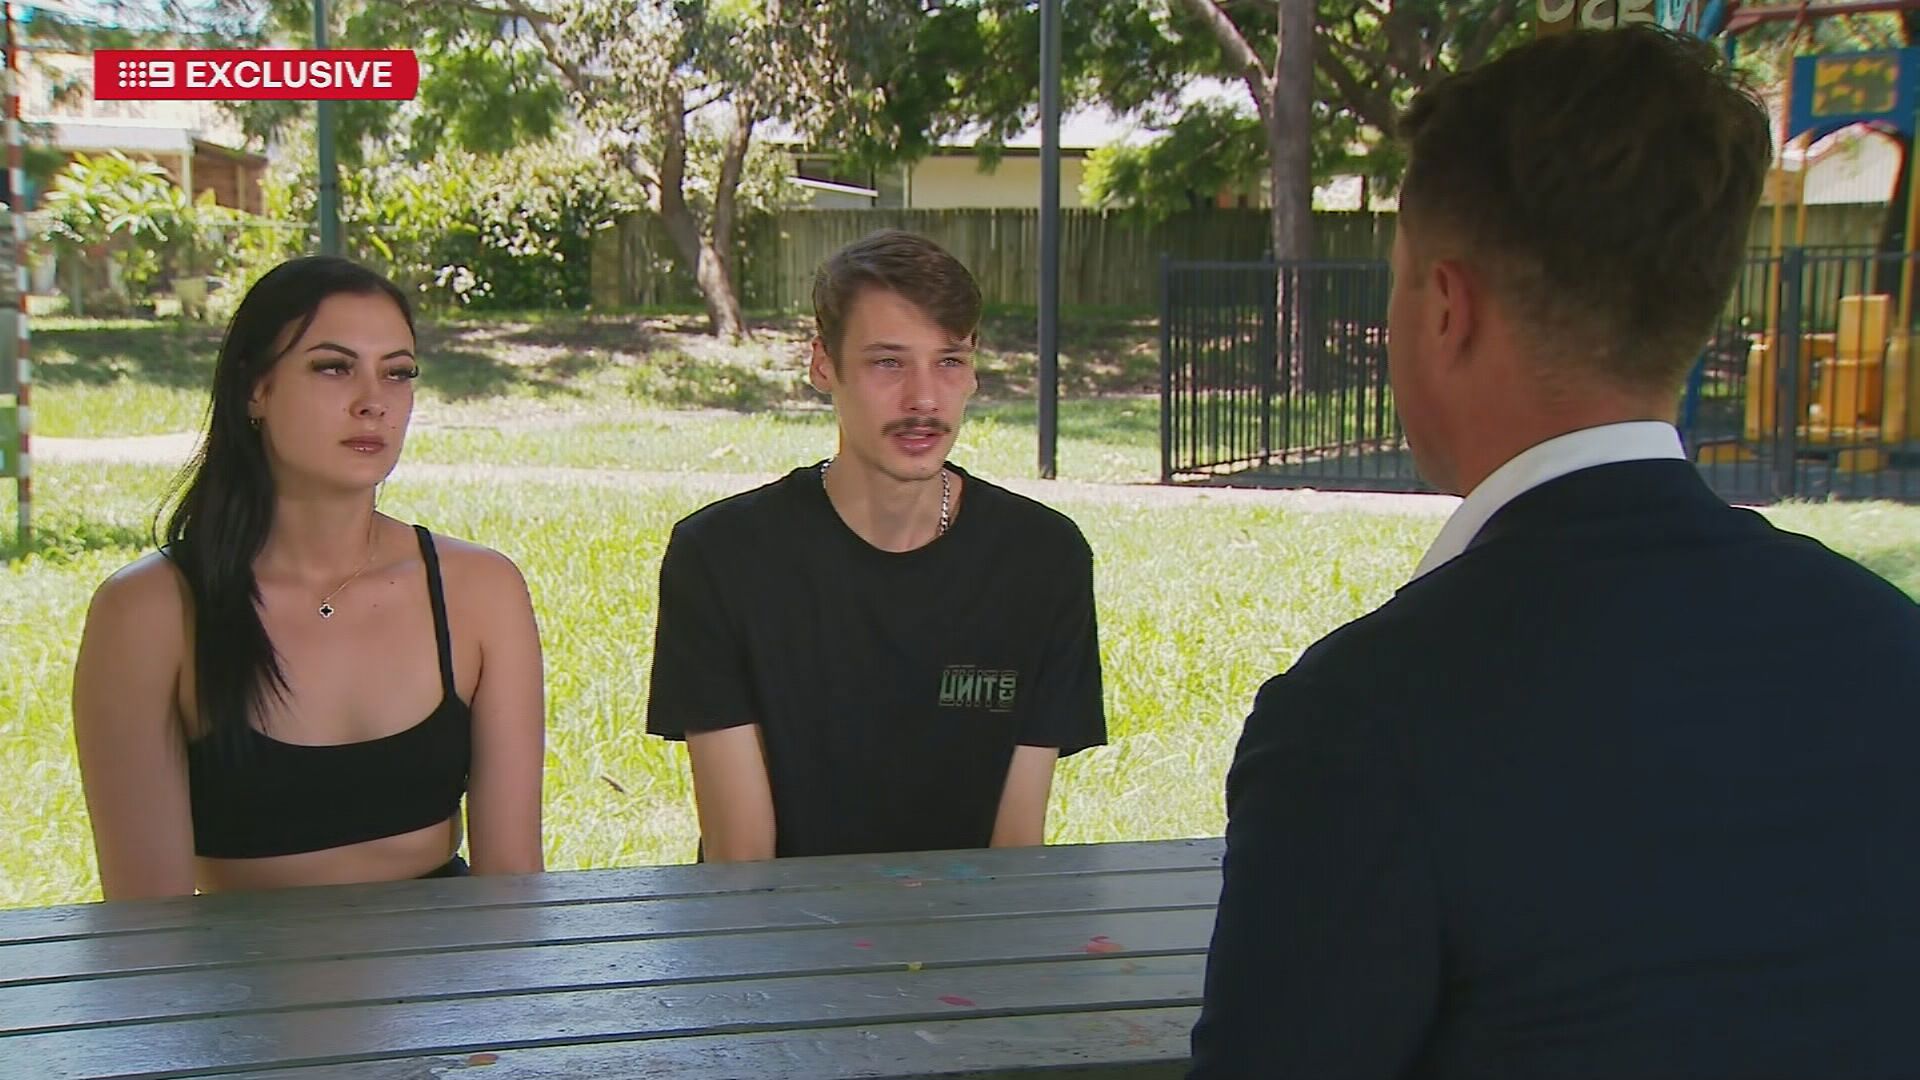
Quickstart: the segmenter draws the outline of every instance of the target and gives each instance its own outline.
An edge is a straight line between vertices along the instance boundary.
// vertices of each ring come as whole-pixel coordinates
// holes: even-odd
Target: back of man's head
[[[1652,392],[1674,389],[1720,314],[1739,271],[1750,225],[1773,152],[1764,107],[1734,82],[1718,53],[1704,41],[1650,28],[1558,33],[1521,46],[1479,68],[1444,80],[1416,97],[1400,122],[1411,154],[1401,193],[1401,224],[1414,259],[1451,258],[1472,267],[1543,365],[1579,365],[1630,390]]]

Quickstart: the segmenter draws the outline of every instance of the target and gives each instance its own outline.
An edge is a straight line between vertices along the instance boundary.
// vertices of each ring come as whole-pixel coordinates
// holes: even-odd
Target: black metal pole
[[[318,220],[321,254],[341,255],[339,228],[339,195],[338,172],[334,143],[334,118],[332,101],[316,101],[318,189]],[[314,49],[328,48],[326,0],[313,0],[314,32]]]
[[[1171,256],[1162,251],[1159,266],[1159,292],[1161,382],[1160,403],[1161,483],[1171,483],[1173,478],[1173,360],[1171,323],[1173,315]]]
[[[1057,473],[1060,191],[1060,0],[1042,0],[1040,13],[1041,67],[1040,87],[1042,138],[1040,210],[1041,256],[1038,321],[1038,461],[1040,478],[1053,479]]]

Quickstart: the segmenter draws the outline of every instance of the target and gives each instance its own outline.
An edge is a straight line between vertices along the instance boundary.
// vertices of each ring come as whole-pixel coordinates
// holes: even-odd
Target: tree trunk
[[[749,336],[731,271],[709,236],[699,236],[695,238],[696,254],[688,260],[693,264],[695,277],[706,307],[712,333],[736,343]]]
[[[1310,303],[1314,274],[1298,264],[1313,257],[1311,145],[1314,9],[1313,0],[1280,0],[1279,47],[1269,92],[1261,114],[1268,148],[1272,254],[1281,267],[1277,280],[1278,325],[1282,347],[1288,360],[1289,386],[1315,392],[1325,380],[1316,376],[1325,365],[1315,363],[1319,349]]]
[[[734,258],[738,192],[757,119],[745,91],[735,97],[733,124],[723,145],[712,215],[712,232],[714,244],[721,256],[722,264],[731,280],[737,270]]]
[[[661,217],[684,267],[691,271],[707,312],[710,333],[737,342],[747,337],[748,333],[735,285],[727,261],[723,259],[712,238],[704,233],[682,197],[662,197]]]
[[[691,271],[706,307],[712,333],[732,341],[742,340],[748,334],[729,264],[720,246],[731,242],[731,236],[717,237],[704,231],[685,198],[686,140],[684,94],[676,84],[663,95],[660,117],[664,144],[659,182],[659,212],[684,266]],[[728,192],[724,204],[730,208],[733,192]],[[729,234],[731,230],[731,212],[726,214]]]

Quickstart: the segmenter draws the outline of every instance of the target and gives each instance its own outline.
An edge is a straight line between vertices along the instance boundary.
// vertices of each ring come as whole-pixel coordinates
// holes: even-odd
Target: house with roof
[[[216,203],[255,214],[262,210],[261,183],[269,161],[265,155],[246,150],[238,123],[212,103],[192,101],[101,101],[92,95],[92,57],[28,43],[21,67],[21,114],[36,140],[71,159],[76,155],[94,156],[118,152],[130,158],[155,162],[192,198],[210,192]],[[29,182],[29,206],[36,204],[40,192]]]
[[[1007,139],[993,163],[980,147],[982,128],[971,126],[941,141],[935,151],[917,162],[889,169],[850,175],[837,169],[832,154],[811,148],[789,134],[773,129],[764,136],[776,145],[786,146],[794,161],[789,182],[802,190],[802,205],[822,209],[1037,209],[1041,178],[1041,130],[1036,122]],[[1096,150],[1116,144],[1140,144],[1163,134],[1160,118],[1150,111],[1121,115],[1098,105],[1063,111],[1060,124],[1060,206],[1066,210],[1086,206],[1082,191],[1088,157]],[[1196,79],[1180,94],[1183,102],[1205,99],[1240,102],[1251,113],[1251,100],[1242,84],[1230,80]],[[1253,205],[1245,193],[1222,193],[1223,205]]]
[[[773,133],[772,142],[786,145],[793,162],[789,183],[800,189],[801,205],[821,209],[898,209],[1037,208],[1041,180],[1040,127],[1033,125],[1006,141],[993,165],[979,147],[979,129],[965,130],[945,140],[928,157],[904,166],[852,174],[839,170],[831,154],[809,149],[801,141]],[[1081,186],[1089,153],[1101,147],[1141,135],[1137,125],[1095,107],[1066,113],[1061,120],[1060,205],[1064,208],[1082,207]]]

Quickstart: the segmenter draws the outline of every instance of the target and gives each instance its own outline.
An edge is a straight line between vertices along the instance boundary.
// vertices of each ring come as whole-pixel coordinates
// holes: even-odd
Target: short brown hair
[[[855,298],[866,288],[879,288],[894,292],[916,305],[956,339],[975,337],[982,314],[983,300],[975,278],[962,263],[937,244],[921,236],[901,230],[882,230],[846,246],[825,260],[815,274],[812,294],[817,333],[836,364],[844,338],[846,317]]]
[[[1632,388],[1655,389],[1676,384],[1720,316],[1736,278],[1772,152],[1768,116],[1758,100],[1733,80],[1718,52],[1704,41],[1649,27],[1553,34],[1526,44],[1475,70],[1447,78],[1416,97],[1400,121],[1410,158],[1401,193],[1401,215],[1423,260],[1434,243],[1486,275],[1488,285],[1524,322],[1539,346]]]

